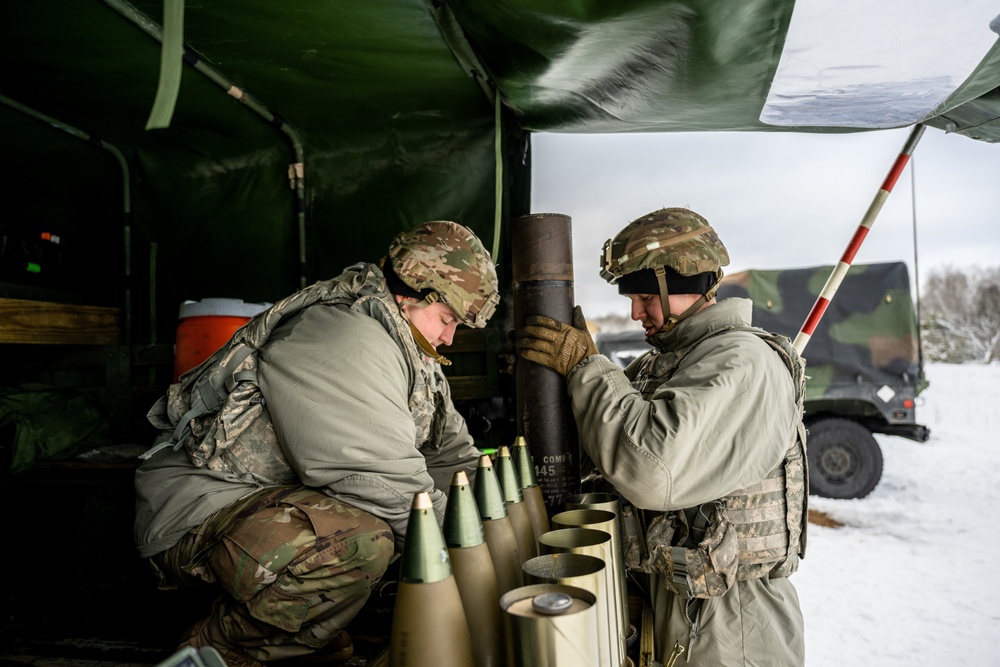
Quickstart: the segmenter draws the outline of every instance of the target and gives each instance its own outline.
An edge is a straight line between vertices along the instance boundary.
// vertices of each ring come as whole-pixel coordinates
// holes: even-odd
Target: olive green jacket
[[[632,377],[638,368],[651,367],[640,357],[624,373],[600,354],[589,358],[570,371],[568,387],[583,449],[606,479],[630,503],[639,509],[660,512],[682,510],[718,499],[759,482],[781,464],[801,418],[790,373],[777,353],[753,333],[719,331],[750,325],[751,303],[746,299],[726,299],[681,322],[673,331],[652,336],[653,354],[682,356],[677,369],[658,377],[657,367],[673,368],[677,359],[666,357],[645,377]],[[671,592],[659,575],[632,574],[649,586],[654,615],[657,660],[665,661],[676,641],[687,650],[679,665],[802,665],[804,660],[803,623],[795,589],[786,578],[738,581],[723,595],[695,603],[701,607],[695,632],[685,615],[686,596]]]
[[[384,307],[385,299],[365,298],[352,306],[320,303],[306,307],[280,324],[257,355],[259,388],[280,449],[275,457],[292,469],[284,481],[322,489],[331,496],[387,520],[401,548],[414,493],[429,490],[440,523],[443,519],[447,492],[454,472],[461,469],[473,475],[480,453],[452,401],[449,386],[438,364],[421,356],[411,336],[401,344],[389,331],[400,331],[398,310]],[[213,513],[261,487],[227,472],[193,464],[185,449],[159,451],[142,465],[136,475],[137,507],[134,537],[143,558],[167,549]],[[437,406],[432,426],[418,430],[410,405],[416,367],[425,369],[422,385]],[[368,266],[369,280],[380,280],[381,274]]]

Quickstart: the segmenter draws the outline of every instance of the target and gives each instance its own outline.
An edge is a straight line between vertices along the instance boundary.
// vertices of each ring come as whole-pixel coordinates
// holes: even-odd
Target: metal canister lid
[[[558,615],[563,613],[570,609],[573,603],[573,599],[571,595],[561,592],[550,592],[537,595],[532,599],[532,609],[536,612],[542,615]]]

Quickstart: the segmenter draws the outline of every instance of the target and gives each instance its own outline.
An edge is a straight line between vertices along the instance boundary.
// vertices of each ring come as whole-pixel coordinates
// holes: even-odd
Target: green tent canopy
[[[224,296],[255,302],[274,301],[304,284],[333,275],[347,262],[377,259],[391,235],[427,219],[455,219],[474,228],[488,242],[497,237],[501,281],[509,283],[509,246],[503,225],[529,210],[530,133],[740,131],[849,132],[922,124],[989,143],[1000,139],[1000,52],[991,2],[835,3],[777,0],[635,0],[559,3],[537,0],[506,2],[391,0],[372,2],[229,0],[185,4],[179,0],[35,0],[5,3],[0,11],[0,122],[0,155],[6,176],[0,183],[0,223],[6,238],[48,255],[39,272],[27,272],[7,248],[0,277],[8,295],[36,288],[61,291],[61,299],[101,305],[127,305],[135,341],[169,338],[182,300]],[[60,248],[36,247],[43,232],[61,237]]]

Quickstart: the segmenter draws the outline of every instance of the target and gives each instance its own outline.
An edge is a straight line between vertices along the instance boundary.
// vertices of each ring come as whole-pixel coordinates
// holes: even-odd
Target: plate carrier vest
[[[639,514],[652,517],[645,532],[645,553],[638,540],[629,545],[625,563],[632,569],[660,574],[670,590],[696,598],[709,598],[723,595],[739,580],[786,577],[797,569],[799,560],[805,556],[808,494],[808,476],[806,454],[806,431],[801,418],[805,394],[804,362],[786,337],[754,327],[727,327],[708,336],[678,355],[650,354],[640,361],[634,384],[647,399],[657,387],[648,382],[654,363],[656,376],[668,377],[676,371],[686,353],[703,340],[735,331],[755,334],[779,355],[791,374],[795,383],[798,423],[783,461],[760,482],[698,507],[655,514],[643,511]]]

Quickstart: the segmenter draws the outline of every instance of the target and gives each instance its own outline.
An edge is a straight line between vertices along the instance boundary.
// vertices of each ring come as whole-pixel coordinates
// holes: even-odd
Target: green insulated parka
[[[796,591],[786,576],[797,567],[805,509],[803,445],[795,439],[801,434],[801,404],[795,378],[781,355],[750,328],[751,301],[728,298],[681,322],[675,329],[649,338],[655,349],[633,362],[625,372],[598,354],[579,364],[568,376],[568,387],[583,449],[610,484],[638,510],[644,538],[638,551],[625,559],[637,580],[648,585],[653,609],[656,659],[664,662],[677,643],[686,650],[677,664],[713,666],[802,666],[804,659],[803,623]],[[688,586],[684,585],[684,548],[708,545],[711,557],[688,557]],[[699,586],[694,573],[698,566],[714,573]],[[713,571],[725,569],[727,559],[733,562],[723,577]],[[728,532],[732,539],[715,539]]]
[[[306,485],[384,519],[392,528],[398,549],[402,545],[414,493],[429,490],[440,523],[444,515],[446,495],[453,473],[461,468],[472,476],[480,454],[452,402],[449,386],[438,363],[422,355],[387,288],[381,271],[374,265],[359,263],[334,280],[321,282],[284,300],[249,323],[267,331],[260,345],[233,376],[252,378],[231,389],[222,412],[192,420],[194,434],[149,456],[136,474],[137,506],[135,536],[141,557],[164,551],[213,513],[260,488],[278,485]],[[184,376],[150,413],[168,437],[189,404]]]

